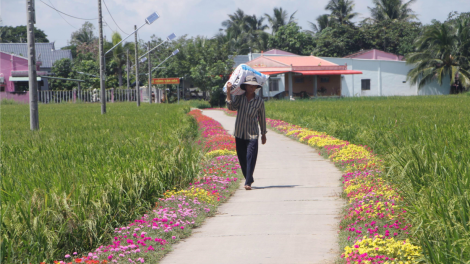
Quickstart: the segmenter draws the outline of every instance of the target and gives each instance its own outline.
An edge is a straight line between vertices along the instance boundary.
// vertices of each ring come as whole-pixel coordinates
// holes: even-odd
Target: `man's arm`
[[[264,145],[266,142],[266,132],[267,134],[266,121],[265,113],[264,100],[261,104],[259,111],[259,116],[258,114],[259,120],[258,119],[261,130],[262,138],[262,144]]]
[[[238,110],[239,106],[239,104],[238,95],[232,102],[231,93],[230,93],[232,86],[231,82],[227,83],[227,95],[226,99],[227,107],[228,109],[234,111]]]

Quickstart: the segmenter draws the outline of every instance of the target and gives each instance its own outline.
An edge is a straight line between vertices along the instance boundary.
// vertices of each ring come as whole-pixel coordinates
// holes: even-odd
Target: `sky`
[[[144,19],[153,12],[157,12],[161,17],[152,24],[144,26],[139,32],[139,38],[148,41],[153,34],[163,38],[174,32],[178,37],[183,35],[212,37],[220,30],[222,21],[228,19],[227,15],[233,13],[240,7],[247,15],[255,14],[259,17],[267,13],[272,15],[274,7],[281,7],[290,13],[297,11],[295,15],[298,24],[304,29],[308,29],[308,21],[315,22],[315,18],[322,14],[329,13],[324,9],[327,4],[328,0],[104,0],[113,18],[121,29],[118,28],[103,4],[103,17],[106,25],[103,30],[108,41],[114,31],[118,31],[124,36],[132,32],[135,25],[139,26],[144,23]],[[56,49],[67,45],[72,32],[81,27],[85,20],[75,19],[59,13],[43,3],[45,3],[67,14],[81,18],[93,19],[98,17],[98,0],[36,0],[36,27],[44,31],[50,41],[54,41]],[[419,21],[426,24],[435,19],[443,22],[451,11],[470,12],[470,0],[418,0],[410,7],[417,13]],[[26,0],[0,0],[0,13],[2,26],[17,26],[26,24]],[[355,0],[355,9],[360,15],[356,21],[369,17],[370,13],[367,7],[373,5],[371,0]],[[98,23],[96,19],[91,21],[98,30]],[[134,37],[130,37],[131,42]]]

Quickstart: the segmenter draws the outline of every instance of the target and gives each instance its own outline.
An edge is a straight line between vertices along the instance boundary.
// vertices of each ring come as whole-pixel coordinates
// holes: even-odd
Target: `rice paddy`
[[[406,211],[410,212],[412,226],[411,231],[414,243],[422,246],[427,263],[467,263],[470,257],[470,105],[470,96],[454,96],[370,98],[306,101],[271,101],[266,104],[267,117],[277,119],[314,130],[324,132],[339,139],[370,147],[384,159],[386,167],[383,177],[396,188],[405,200]]]
[[[140,217],[154,205],[167,189],[188,187],[200,171],[201,149],[193,142],[199,133],[195,119],[185,114],[190,110],[188,105],[146,105],[137,108],[134,103],[108,104],[108,114],[100,115],[100,104],[62,104],[40,105],[40,131],[32,132],[29,128],[29,105],[1,105],[1,112],[1,255],[3,263],[36,263],[62,257],[68,252],[91,250],[111,239],[115,228]]]

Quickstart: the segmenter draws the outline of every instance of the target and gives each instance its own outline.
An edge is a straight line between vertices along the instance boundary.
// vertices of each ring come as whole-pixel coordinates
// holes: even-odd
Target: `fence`
[[[88,103],[101,102],[101,93],[99,89],[83,89],[79,90],[73,89],[75,90],[57,91],[38,91],[38,99],[40,103],[59,103],[70,102],[74,103],[79,102],[84,102]],[[106,101],[111,103],[118,102],[125,102],[136,101],[136,89],[109,89],[105,91],[106,97]],[[142,97],[142,90],[141,95]]]
[[[38,102],[46,104],[51,103],[70,103],[83,102],[90,103],[101,102],[101,94],[99,89],[82,89],[78,90],[74,89],[75,90],[46,90],[38,91]],[[118,102],[127,102],[136,101],[136,89],[115,89],[114,88],[106,90],[106,101],[111,103]],[[0,95],[0,99],[9,99],[24,103],[29,103],[29,92],[21,93],[16,93],[2,92]],[[164,90],[152,88],[152,97],[154,102],[161,102],[161,100],[164,96]],[[141,88],[140,91],[141,95],[140,97],[142,102],[149,102],[148,88]]]

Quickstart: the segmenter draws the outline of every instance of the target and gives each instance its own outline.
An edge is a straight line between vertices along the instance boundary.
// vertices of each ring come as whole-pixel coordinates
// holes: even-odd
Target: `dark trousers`
[[[242,171],[245,178],[245,184],[250,186],[254,182],[253,175],[255,168],[257,158],[258,150],[258,139],[248,140],[242,139],[236,137],[236,148],[237,154]]]

